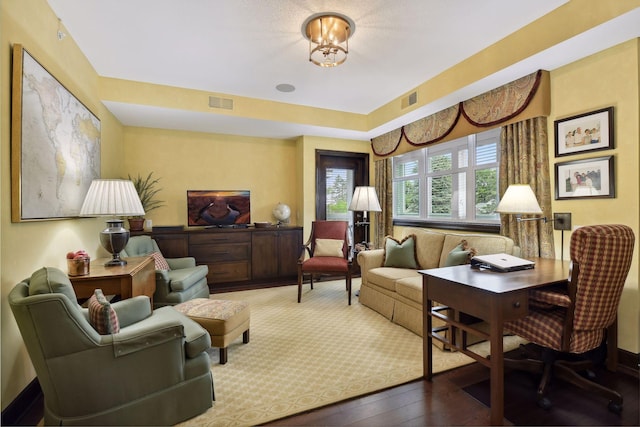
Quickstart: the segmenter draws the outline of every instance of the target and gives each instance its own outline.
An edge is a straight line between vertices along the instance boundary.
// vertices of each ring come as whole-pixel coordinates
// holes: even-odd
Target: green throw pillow
[[[384,267],[389,267],[419,269],[419,264],[417,260],[416,247],[416,236],[412,234],[405,237],[401,242],[388,235],[385,239]]]
[[[452,266],[463,265],[469,263],[471,257],[475,256],[476,252],[475,248],[468,248],[467,240],[462,240],[460,244],[453,249],[449,253],[445,262],[445,267]]]

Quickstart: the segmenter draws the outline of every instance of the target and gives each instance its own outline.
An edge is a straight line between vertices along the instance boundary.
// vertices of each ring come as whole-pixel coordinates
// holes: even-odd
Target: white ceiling
[[[47,0],[66,30],[101,76],[166,85],[362,114],[368,114],[563,4],[567,0],[314,0]],[[495,74],[464,89],[368,132],[250,119],[220,114],[200,113],[107,101],[105,105],[124,125],[191,130],[227,134],[283,138],[312,135],[366,140],[539,69],[551,70],[580,58],[640,35],[640,9],[631,12]],[[349,42],[350,53],[346,62],[335,68],[321,68],[308,62],[308,42],[301,33],[302,22],[311,14],[328,11],[348,15],[355,23],[355,31]],[[274,88],[283,82],[295,86],[295,92],[281,93]]]

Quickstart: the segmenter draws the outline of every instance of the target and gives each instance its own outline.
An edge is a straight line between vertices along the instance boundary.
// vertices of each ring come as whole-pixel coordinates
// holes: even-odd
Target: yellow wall
[[[0,169],[0,230],[1,342],[2,409],[36,376],[7,302],[7,294],[13,286],[40,266],[54,266],[66,270],[65,252],[85,248],[93,258],[98,254],[105,255],[98,242],[97,235],[104,226],[104,221],[96,219],[84,219],[19,223],[11,223],[10,134],[11,106],[11,45],[21,44],[53,75],[101,119],[101,149],[102,173],[106,175],[117,173],[120,166],[116,160],[122,148],[123,127],[101,103],[96,90],[98,76],[70,37],[59,41],[56,37],[58,22],[44,0],[1,0],[0,5],[1,82]]]
[[[161,191],[158,195],[159,199],[165,201],[165,205],[147,215],[154,225],[187,225],[186,190],[249,190],[251,194],[251,220],[273,222],[272,210],[278,202],[287,203],[291,209],[291,223],[295,226],[298,210],[296,168],[296,143],[292,140],[281,140],[142,128],[126,128],[124,148],[124,178],[128,174],[145,176],[151,171],[159,178]]]
[[[634,353],[640,352],[640,296],[639,285],[640,271],[638,238],[640,234],[640,174],[639,170],[640,148],[640,108],[639,63],[640,39],[634,39],[627,42],[560,68],[551,72],[551,112],[548,123],[550,170],[554,179],[554,163],[605,156],[614,155],[616,197],[608,199],[584,199],[552,201],[552,212],[572,212],[572,226],[608,223],[621,223],[632,227],[636,236],[636,246],[632,265],[623,294],[619,312],[619,347]],[[554,158],[554,120],[560,119],[604,108],[614,106],[615,149]],[[565,232],[564,259],[569,257],[569,232]],[[555,239],[558,259],[561,239],[560,231],[555,231]]]

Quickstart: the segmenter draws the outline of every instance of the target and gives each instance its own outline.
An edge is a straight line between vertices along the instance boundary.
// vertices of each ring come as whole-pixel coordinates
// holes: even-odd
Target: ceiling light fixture
[[[348,43],[348,39],[355,33],[355,23],[349,18],[343,15],[335,13],[319,13],[311,16],[305,20],[302,26],[302,33],[305,38],[309,40],[309,61],[321,67],[334,67],[345,62],[349,52]]]

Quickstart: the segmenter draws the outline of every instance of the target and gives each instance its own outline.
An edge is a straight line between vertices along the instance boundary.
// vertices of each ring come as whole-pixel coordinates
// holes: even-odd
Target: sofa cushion
[[[77,300],[75,292],[67,275],[59,269],[52,267],[44,267],[32,273],[29,283],[29,295],[45,294],[52,293],[60,293],[66,296],[73,303],[77,303]]]
[[[476,248],[469,248],[467,241],[463,239],[456,247],[449,252],[445,261],[445,267],[451,266],[462,265],[469,263],[471,258],[476,255]]]
[[[409,277],[397,280],[395,284],[396,286],[396,292],[400,295],[405,297],[412,301],[417,303],[422,304],[423,294],[423,278],[421,275],[418,277]]]
[[[384,257],[383,266],[388,267],[419,269],[420,267],[417,259],[415,235],[412,234],[399,241],[389,235],[385,237]]]
[[[418,262],[422,269],[428,269],[440,267],[440,257],[445,237],[444,233],[417,228],[408,227],[408,228],[403,229],[402,234],[403,237],[413,234],[416,236],[416,250]],[[454,245],[446,252],[448,253],[455,245]]]
[[[120,329],[117,315],[115,311],[111,306],[109,302],[105,297],[101,289],[96,289],[88,302],[89,322],[98,333],[102,335],[105,335],[118,333]]]
[[[392,291],[396,290],[395,282],[397,280],[409,277],[421,277],[417,270],[413,269],[408,269],[389,267],[380,267],[372,269],[368,272],[368,283],[371,283],[385,289]]]
[[[344,240],[334,239],[316,239],[313,254],[314,257],[343,257],[343,252]]]

